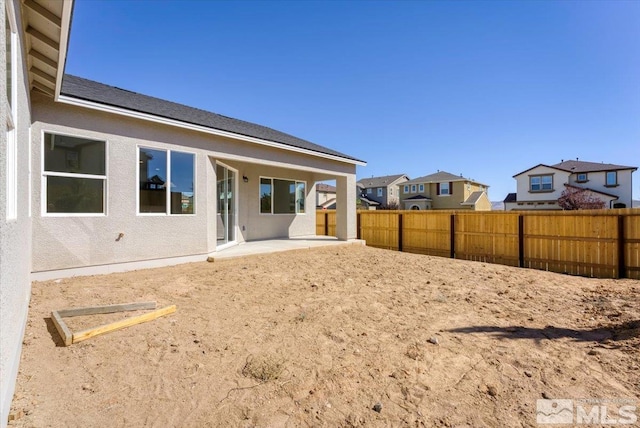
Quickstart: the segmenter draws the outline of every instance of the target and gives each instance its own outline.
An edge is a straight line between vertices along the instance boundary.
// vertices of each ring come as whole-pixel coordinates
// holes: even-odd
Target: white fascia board
[[[257,138],[215,129],[171,119],[161,117],[150,114],[138,112],[85,100],[62,95],[56,100],[62,103],[96,110],[163,124],[205,133],[213,135],[225,137],[280,149],[328,159],[345,163],[363,166],[367,166],[366,162],[354,160],[287,145]]]
[[[60,96],[61,87],[65,69],[70,29],[71,29],[71,18],[74,4],[74,0],[64,0],[62,8],[61,24],[59,48],[57,73],[56,78],[55,93],[54,100],[57,101]]]

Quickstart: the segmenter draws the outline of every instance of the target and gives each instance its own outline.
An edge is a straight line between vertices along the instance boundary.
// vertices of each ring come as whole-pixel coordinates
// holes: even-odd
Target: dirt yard
[[[640,407],[640,281],[590,279],[501,266],[395,252],[357,246],[340,246],[100,276],[35,283],[12,414],[17,418],[9,426],[50,427],[405,426],[536,427],[536,398],[625,399]],[[156,300],[159,306],[178,305],[174,314],[64,347],[49,318],[52,309]],[[117,320],[122,314],[68,318],[72,331]]]

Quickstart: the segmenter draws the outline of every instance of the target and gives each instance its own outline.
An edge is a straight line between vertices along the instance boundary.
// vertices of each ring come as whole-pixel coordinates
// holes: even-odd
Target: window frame
[[[424,184],[422,182],[418,187],[418,191],[419,193],[423,193],[425,188]]]
[[[264,176],[260,175],[258,179],[258,215],[263,216],[284,215],[295,216],[302,215],[306,215],[309,209],[306,202],[307,193],[307,189],[308,189],[306,180],[299,180],[288,178],[277,177],[271,176]],[[298,193],[297,192],[297,187],[298,183],[304,184],[304,194],[305,203],[304,212],[299,212],[297,200],[294,201],[295,211],[294,213],[275,213],[273,200],[275,192],[274,184],[274,180],[278,180],[292,182],[294,183],[294,192]],[[271,205],[270,203],[271,213],[263,213],[261,209],[260,199],[261,197],[260,193],[260,189],[261,183],[263,179],[271,180]]]
[[[109,185],[108,181],[109,171],[108,172],[109,163],[108,159],[109,155],[109,140],[96,138],[95,136],[90,136],[65,132],[60,132],[56,130],[44,129],[40,132],[41,170],[41,217],[106,217],[108,214],[108,197]],[[104,142],[105,146],[105,158],[104,175],[65,173],[45,170],[45,151],[44,147],[46,134],[93,140],[99,142]],[[47,210],[47,177],[52,176],[59,177],[103,180],[103,213],[49,213]]]
[[[617,187],[619,184],[618,180],[618,176],[617,172],[619,171],[606,171],[605,174],[605,187]],[[609,174],[613,174],[614,176],[615,182],[612,184],[609,183]]]
[[[581,173],[577,173],[576,176],[576,181],[577,183],[581,183],[588,182],[588,174],[585,172]],[[585,178],[581,178],[582,175]]]
[[[372,188],[367,188],[366,190],[366,194],[371,195],[373,192]]]
[[[440,182],[438,186],[438,196],[450,196],[451,194],[451,187],[450,182]],[[444,193],[443,190],[443,184],[445,184],[446,185],[447,193]]]
[[[376,196],[379,197],[383,197],[383,189],[382,187],[378,187],[377,190]]]
[[[548,193],[554,191],[554,174],[537,174],[529,176],[529,193]],[[545,190],[544,185],[544,177],[550,177],[551,179],[550,188]],[[536,190],[533,189],[533,185],[532,180],[537,178],[541,180],[539,184],[540,188]]]
[[[168,148],[142,144],[136,144],[136,216],[169,216],[184,217],[197,215],[196,205],[197,185],[197,153],[183,150],[176,150]],[[165,204],[165,212],[140,213],[140,149],[144,148],[152,150],[165,151],[167,155],[166,166],[167,174],[166,183],[170,184],[166,186],[165,191],[167,192]],[[190,154],[194,156],[193,161],[193,188],[194,200],[193,213],[185,213],[175,214],[171,213],[171,197],[170,193],[171,173],[171,152],[176,152]]]
[[[408,194],[409,192],[409,185],[404,185],[403,193]]]
[[[416,184],[412,184],[411,187],[411,193],[417,193],[417,188]]]
[[[5,4],[5,20],[9,27],[10,36],[9,40],[4,42],[10,44],[10,66],[6,69],[4,78],[6,83],[7,74],[10,74],[11,84],[11,94],[7,93],[7,98],[1,101],[6,104],[6,163],[5,168],[6,180],[5,187],[6,195],[5,216],[7,221],[16,221],[18,216],[18,160],[17,127],[17,56],[18,48],[17,23],[12,1],[7,1]]]

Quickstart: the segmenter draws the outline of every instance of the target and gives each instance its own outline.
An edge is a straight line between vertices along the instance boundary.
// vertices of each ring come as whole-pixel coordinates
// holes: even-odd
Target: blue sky
[[[412,178],[442,170],[469,177],[489,185],[490,200],[499,201],[516,188],[513,175],[539,163],[551,164],[572,159],[640,166],[640,1],[462,1],[448,2],[426,1],[118,1],[76,0],[66,70],[71,74],[275,128],[367,161],[368,167],[358,167],[358,178],[406,172]],[[634,198],[640,199],[640,171],[634,174]]]

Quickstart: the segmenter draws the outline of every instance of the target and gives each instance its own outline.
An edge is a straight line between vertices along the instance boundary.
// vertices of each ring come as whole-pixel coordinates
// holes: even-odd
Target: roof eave
[[[361,166],[366,166],[367,162],[359,160],[347,158],[302,148],[249,136],[193,124],[177,120],[135,111],[87,100],[66,95],[59,94],[57,101],[61,103],[100,111],[163,124],[210,134],[239,140],[305,154],[350,164]]]
[[[56,75],[56,84],[54,100],[57,102],[60,96],[66,63],[66,59],[68,47],[69,38],[74,1],[75,0],[66,0],[63,4],[62,16],[61,17],[62,25],[60,39],[58,63],[58,67]]]

